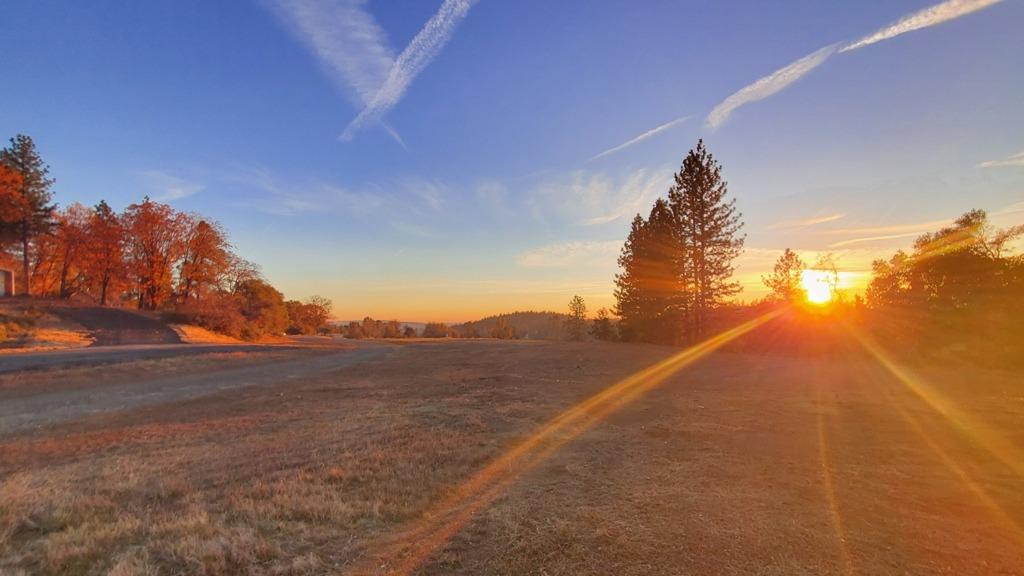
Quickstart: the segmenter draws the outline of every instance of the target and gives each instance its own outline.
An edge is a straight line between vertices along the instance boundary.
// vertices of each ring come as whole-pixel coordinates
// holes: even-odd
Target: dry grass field
[[[661,384],[579,426],[556,428],[541,443],[529,444],[549,420],[677,351],[663,346],[477,341],[396,344],[392,353],[339,369],[274,385],[225,390],[203,398],[114,412],[0,437],[0,574],[291,574],[411,572],[421,574],[1024,574],[1024,459],[1024,386],[1019,373],[957,365],[889,365],[853,346],[830,353],[802,354],[720,350],[669,375]],[[192,361],[153,361],[103,369],[102,380],[123,382],[180,371],[214,370],[244,360],[241,356]],[[36,386],[49,390],[86,387],[99,368],[51,369],[0,384],[0,399]]]

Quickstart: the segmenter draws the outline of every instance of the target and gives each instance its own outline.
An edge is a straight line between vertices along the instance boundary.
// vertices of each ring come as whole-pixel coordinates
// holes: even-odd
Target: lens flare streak
[[[471,477],[424,515],[418,523],[384,542],[378,552],[368,559],[368,565],[354,567],[353,574],[379,573],[405,575],[413,572],[462,528],[474,515],[492,502],[522,475],[538,466],[560,448],[643,394],[661,384],[670,376],[728,343],[778,317],[783,310],[775,310],[728,330],[629,376],[563,412],[542,426],[528,438],[494,460]]]

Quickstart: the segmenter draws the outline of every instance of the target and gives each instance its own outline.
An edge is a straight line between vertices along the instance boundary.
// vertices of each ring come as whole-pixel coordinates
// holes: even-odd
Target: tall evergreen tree
[[[683,286],[686,338],[701,339],[708,333],[710,314],[723,302],[740,291],[739,283],[731,280],[734,269],[732,262],[742,252],[744,237],[739,233],[742,227],[741,214],[736,211],[734,199],[727,199],[728,185],[722,178],[720,165],[706,149],[702,140],[687,154],[669,192],[669,205],[675,218],[682,251],[678,268]]]
[[[43,161],[37,151],[33,140],[28,136],[20,134],[10,139],[10,145],[0,151],[0,162],[21,175],[21,181],[18,191],[19,200],[17,213],[5,222],[1,223],[3,236],[17,240],[20,245],[23,271],[22,292],[27,295],[30,291],[30,250],[33,240],[40,234],[50,230],[55,205],[51,204],[53,179],[48,178],[49,168]]]
[[[681,247],[674,216],[667,202],[663,199],[657,199],[647,220],[637,215],[619,259],[622,272],[616,276],[616,314],[621,318],[620,328],[622,339],[670,343],[676,341],[682,301],[682,287],[679,268]]]

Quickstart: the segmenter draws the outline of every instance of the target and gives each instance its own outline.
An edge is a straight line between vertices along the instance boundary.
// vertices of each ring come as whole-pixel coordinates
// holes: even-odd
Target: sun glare
[[[806,294],[806,298],[811,304],[824,305],[831,301],[834,293],[834,276],[832,272],[824,270],[819,270],[809,269],[803,271],[801,278],[801,284]]]

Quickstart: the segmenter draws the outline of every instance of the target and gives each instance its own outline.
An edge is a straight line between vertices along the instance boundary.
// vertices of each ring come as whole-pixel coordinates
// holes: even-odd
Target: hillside
[[[563,326],[566,315],[554,312],[518,311],[516,312],[486,317],[482,319],[453,326],[454,330],[460,335],[465,336],[491,337],[494,329],[501,320],[511,327],[515,338],[542,340],[559,340],[563,338]]]

